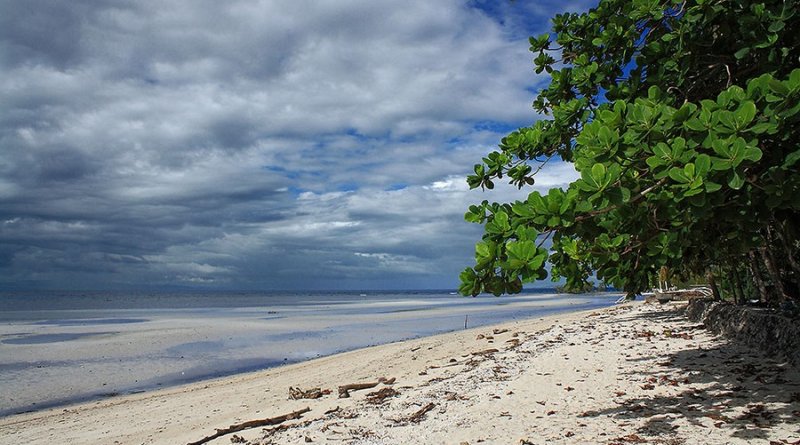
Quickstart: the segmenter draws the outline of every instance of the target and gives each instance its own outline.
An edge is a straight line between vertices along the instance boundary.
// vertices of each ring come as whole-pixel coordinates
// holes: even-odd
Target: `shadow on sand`
[[[646,419],[645,423],[635,432],[649,436],[680,435],[678,419],[706,428],[713,421],[713,428],[722,428],[730,431],[731,437],[747,440],[767,440],[770,426],[783,423],[800,425],[800,372],[790,365],[766,356],[759,351],[723,340],[720,347],[711,349],[689,348],[673,353],[661,355],[662,359],[649,372],[645,372],[642,389],[653,391],[653,396],[626,397],[621,393],[620,405],[612,408],[585,412],[582,417],[609,417],[619,422]],[[680,332],[652,333],[656,335],[681,335],[690,339],[693,332],[705,327],[687,322],[680,309],[665,311],[639,314],[621,317],[620,321],[646,320],[673,326],[681,325]],[[640,372],[623,373],[632,380],[643,379]],[[673,391],[659,391],[659,386],[682,388],[677,394]],[[770,441],[770,444],[794,443],[786,441]],[[659,392],[669,392],[663,396]]]

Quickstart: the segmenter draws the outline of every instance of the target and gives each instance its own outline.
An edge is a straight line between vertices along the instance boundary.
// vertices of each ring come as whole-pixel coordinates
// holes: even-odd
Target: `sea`
[[[513,296],[461,297],[450,291],[262,292],[56,292],[0,292],[0,417],[149,390],[274,367],[370,346],[511,321],[612,306],[621,294],[610,292],[561,296],[551,289],[535,289]]]

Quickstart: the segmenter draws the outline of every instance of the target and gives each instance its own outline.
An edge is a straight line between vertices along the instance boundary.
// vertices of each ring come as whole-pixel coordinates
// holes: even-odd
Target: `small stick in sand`
[[[423,407],[408,418],[408,421],[411,422],[416,423],[422,420],[422,417],[429,411],[433,409],[436,405],[433,403],[429,403]]]
[[[293,400],[304,399],[315,399],[320,398],[331,393],[331,391],[327,389],[313,388],[307,390],[303,390],[299,388],[289,387],[289,398]]]
[[[342,385],[338,387],[339,398],[350,398],[350,391],[354,391],[359,390],[372,388],[376,386],[381,383],[383,383],[386,385],[391,385],[395,382],[395,378],[388,379],[384,377],[380,377],[377,382],[360,383],[356,383],[352,384]]]
[[[494,348],[493,348],[484,350],[480,351],[474,352],[471,354],[474,356],[479,356],[492,354],[500,351],[499,350]]]
[[[398,391],[391,387],[385,387],[377,391],[367,394],[366,397],[367,403],[374,404],[379,404],[384,403],[385,399],[399,395]]]
[[[208,442],[222,436],[247,429],[263,426],[274,425],[290,420],[296,419],[300,417],[305,413],[311,411],[311,410],[308,406],[306,408],[283,415],[271,418],[253,420],[237,424],[232,425],[227,428],[220,429],[216,429],[216,433],[194,442],[191,442],[187,445],[200,445]]]

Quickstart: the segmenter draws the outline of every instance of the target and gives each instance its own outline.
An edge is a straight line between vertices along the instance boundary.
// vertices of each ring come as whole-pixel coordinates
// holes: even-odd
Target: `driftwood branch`
[[[384,403],[385,399],[399,395],[398,391],[391,387],[385,387],[377,391],[369,393],[366,396],[367,403],[374,404],[379,404]]]
[[[381,377],[375,382],[362,383],[358,383],[343,385],[338,387],[339,398],[346,398],[350,397],[350,391],[354,391],[373,388],[377,386],[378,384],[383,383],[387,385],[390,385],[394,383],[396,379],[394,378],[388,379]]]
[[[429,403],[423,407],[408,418],[408,421],[411,422],[416,423],[422,420],[422,417],[429,411],[433,409],[436,405],[433,403]]]
[[[232,425],[227,428],[217,429],[213,435],[207,436],[195,442],[191,442],[187,445],[201,445],[225,435],[247,429],[264,426],[280,424],[286,421],[296,419],[300,417],[305,413],[311,411],[311,409],[307,407],[306,408],[283,415],[271,418],[253,420],[237,424]]]
[[[303,389],[293,387],[289,387],[289,398],[293,400],[304,399],[315,399],[319,398],[332,392],[328,389],[321,389],[317,387],[306,390],[301,390]]]
[[[489,348],[491,349],[481,350],[483,351],[472,352],[471,355],[476,356],[482,356],[489,355],[494,353],[499,352],[499,350],[495,348]]]

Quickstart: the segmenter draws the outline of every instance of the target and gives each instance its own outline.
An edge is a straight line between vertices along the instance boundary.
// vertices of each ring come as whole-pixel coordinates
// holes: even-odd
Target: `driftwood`
[[[499,350],[494,348],[493,348],[484,350],[480,351],[474,352],[471,354],[474,356],[480,356],[492,354],[500,351]]]
[[[324,395],[327,395],[331,393],[331,390],[327,389],[323,390],[317,387],[306,390],[302,390],[299,388],[289,387],[289,398],[293,400],[304,399],[316,399],[320,398]]]
[[[423,407],[408,418],[408,421],[411,422],[416,423],[422,420],[422,417],[429,411],[433,409],[436,405],[433,403],[429,403]]]
[[[338,387],[339,398],[350,398],[350,391],[354,391],[373,388],[377,386],[378,384],[383,383],[387,385],[390,385],[394,383],[396,379],[394,378],[388,379],[381,377],[375,382],[362,383],[358,383],[343,385]]]
[[[300,417],[305,413],[311,411],[311,409],[307,407],[306,408],[283,415],[271,418],[253,420],[237,424],[232,425],[227,428],[217,429],[213,435],[207,436],[195,442],[191,442],[187,445],[200,445],[225,435],[247,429],[271,425],[275,425],[290,420],[296,419]]]
[[[383,403],[386,399],[400,394],[393,388],[389,387],[385,387],[377,391],[366,394],[366,398],[367,402],[371,404],[379,404]]]

